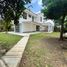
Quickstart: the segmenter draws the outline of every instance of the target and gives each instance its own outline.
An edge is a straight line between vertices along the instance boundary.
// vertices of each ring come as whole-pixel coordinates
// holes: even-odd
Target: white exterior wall
[[[29,14],[27,14],[27,19],[24,19],[22,16],[19,20],[19,23],[30,22],[32,22],[32,17],[33,16],[29,17]],[[36,22],[36,17],[34,15],[34,22]]]
[[[24,19],[23,16],[19,19],[19,23],[29,22],[30,21],[31,22],[32,21],[32,17],[34,17],[34,22],[36,22],[36,19],[37,15],[28,10],[25,10],[25,13],[27,13],[27,19]],[[28,16],[31,15],[31,17]],[[22,14],[23,14],[23,13],[22,12]]]
[[[44,26],[40,26],[40,31],[45,31],[45,27]]]
[[[53,32],[54,30],[54,26],[49,23],[48,26],[48,32]]]
[[[25,32],[29,32],[36,31],[36,25],[35,25],[31,23],[21,23],[20,26],[20,33]]]
[[[34,22],[41,23],[43,23],[44,20],[43,19],[44,17],[42,13],[36,14],[35,14],[28,10],[25,10],[25,13],[27,13],[27,19],[25,19],[24,20],[23,15],[19,20],[23,21],[19,23],[30,21],[32,21],[32,15],[34,18]],[[40,21],[40,17],[42,17],[42,21]],[[31,17],[28,16],[31,15]]]
[[[25,10],[25,13],[27,13],[27,19],[24,19],[23,16],[19,19],[19,30],[21,33],[24,32],[29,32],[36,31],[36,25],[39,25],[40,27],[40,31],[44,31],[46,29],[45,26],[48,26],[48,32],[53,32],[54,27],[53,26],[53,25],[49,23],[44,23],[47,21],[43,19],[45,18],[44,17],[42,13],[36,14],[35,14],[28,10]],[[32,17],[34,17],[34,21],[32,21]],[[42,16],[42,21],[40,21],[40,19]],[[31,15],[31,17],[28,16]],[[50,22],[50,21],[49,20],[49,22]]]
[[[44,18],[42,13],[38,14],[37,15],[36,22],[41,23],[43,23],[43,18]],[[42,21],[40,21],[40,17],[42,17]]]

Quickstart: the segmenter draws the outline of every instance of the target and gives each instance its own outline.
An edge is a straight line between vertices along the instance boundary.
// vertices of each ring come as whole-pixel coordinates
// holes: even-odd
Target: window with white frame
[[[23,18],[26,19],[27,19],[27,13],[23,12]]]
[[[42,22],[42,17],[40,17],[40,21]]]
[[[28,15],[30,19],[31,17],[30,13],[29,15]]]
[[[34,16],[32,16],[32,21],[34,21]]]

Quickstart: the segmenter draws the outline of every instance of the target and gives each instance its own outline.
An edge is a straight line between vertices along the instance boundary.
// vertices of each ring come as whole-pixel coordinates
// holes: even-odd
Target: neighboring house
[[[14,30],[14,32],[21,32],[19,33],[28,32],[40,31],[53,32],[54,26],[54,22],[50,20],[50,22],[47,22],[46,18],[45,20],[44,17],[42,13],[36,14],[31,11],[26,9],[22,14],[22,15],[19,20],[19,24],[17,26],[13,26]]]

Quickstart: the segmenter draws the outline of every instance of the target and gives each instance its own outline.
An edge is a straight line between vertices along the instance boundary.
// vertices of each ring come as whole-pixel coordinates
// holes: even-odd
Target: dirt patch
[[[67,49],[65,49],[61,46],[63,45],[67,45],[67,41],[59,41],[59,38],[57,37],[45,37],[47,38],[37,39],[33,39],[33,40],[30,38],[28,45],[27,45],[22,58],[21,62],[19,67],[67,67]]]
[[[59,38],[45,38],[45,39],[42,39],[42,43],[46,43],[46,45],[45,45],[46,49],[48,49],[48,54],[45,56],[48,57],[48,59],[46,58],[47,63],[49,62],[49,63],[51,63],[53,67],[67,67],[67,60],[66,59],[67,59],[64,55],[64,54],[66,52],[67,55],[67,50],[64,49],[63,47],[64,45],[67,45],[67,41],[66,40],[65,41],[59,41]],[[62,45],[63,45],[63,46]],[[49,55],[49,56],[48,56]]]

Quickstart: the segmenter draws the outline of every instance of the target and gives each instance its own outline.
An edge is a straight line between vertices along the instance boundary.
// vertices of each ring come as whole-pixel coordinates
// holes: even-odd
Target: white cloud
[[[41,13],[41,11],[37,11],[39,12],[36,12],[36,14]]]
[[[38,0],[38,4],[41,5],[42,5],[42,0]]]

